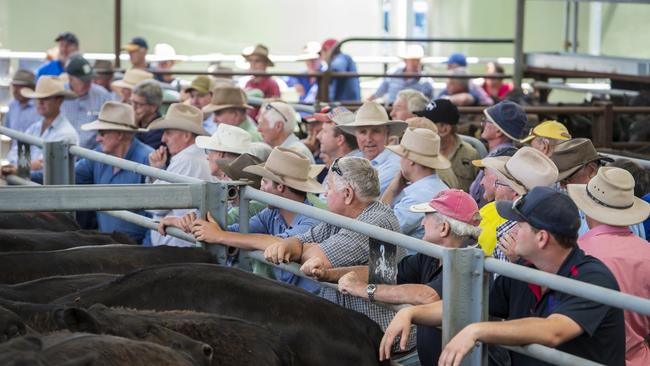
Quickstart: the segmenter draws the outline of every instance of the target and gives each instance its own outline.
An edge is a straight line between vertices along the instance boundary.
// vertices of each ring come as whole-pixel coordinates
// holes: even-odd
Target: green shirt
[[[459,188],[467,192],[468,192],[471,184],[475,178],[477,173],[477,168],[472,164],[472,160],[480,159],[479,153],[468,143],[464,141],[459,136],[455,135],[455,143],[451,153],[448,157],[451,163],[451,167],[458,180]]]
[[[254,122],[247,116],[245,120],[241,123],[238,126],[248,132],[251,136],[252,140],[252,142],[260,142],[264,141],[256,126]]]

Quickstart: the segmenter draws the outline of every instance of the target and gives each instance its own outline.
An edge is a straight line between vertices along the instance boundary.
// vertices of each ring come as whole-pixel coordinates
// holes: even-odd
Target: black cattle
[[[25,335],[26,333],[26,327],[24,322],[18,315],[11,311],[1,306],[0,307],[0,343],[5,342],[13,338]]]
[[[44,230],[6,229],[0,231],[0,252],[23,251],[47,251],[65,249],[74,247],[98,245],[117,244],[136,244],[127,235],[120,233],[107,234],[91,230],[83,230],[60,232],[55,232]]]
[[[45,277],[89,273],[99,273],[122,274],[141,268],[160,264],[193,262],[210,263],[216,262],[214,256],[206,250],[198,248],[184,248],[164,246],[154,247],[146,247],[126,245],[106,245],[99,246],[80,247],[53,251],[15,252],[0,253],[0,283],[9,284],[23,282]]]
[[[25,213],[0,213],[0,229],[36,229],[54,231],[69,231],[80,230],[80,227],[71,215],[65,213],[45,212],[27,212]]]
[[[113,307],[124,307],[162,311],[169,310],[189,310],[212,313],[244,319],[272,330],[291,348],[295,355],[296,364],[305,365],[378,365],[378,347],[383,333],[377,324],[364,315],[342,307],[295,287],[259,277],[254,274],[235,269],[205,264],[183,264],[152,267],[136,271],[114,281],[85,290],[73,296],[69,296],[53,301],[53,303],[76,305],[86,308],[98,303]]]
[[[7,366],[92,366],[95,358],[95,354],[87,354],[74,359],[69,359],[62,362],[57,362],[46,359],[46,356],[42,354],[43,346],[40,338],[33,336],[28,336],[14,339],[10,341],[0,345],[0,365]]]
[[[10,285],[0,284],[0,298],[17,301],[32,303],[47,303],[55,299],[69,294],[74,293],[86,288],[116,279],[120,276],[115,274],[97,273],[92,273],[88,274],[84,274],[64,276],[54,276]]]
[[[132,334],[141,333],[152,327],[163,327],[210,345],[214,351],[212,365],[230,366],[245,365],[274,366],[293,365],[293,352],[282,343],[278,336],[263,327],[240,319],[190,311],[171,311],[159,312],[142,310],[109,308],[98,303],[86,310],[79,308],[68,308],[63,311],[63,316],[57,316],[57,321],[62,322],[61,326],[73,331],[107,334],[132,338]]]

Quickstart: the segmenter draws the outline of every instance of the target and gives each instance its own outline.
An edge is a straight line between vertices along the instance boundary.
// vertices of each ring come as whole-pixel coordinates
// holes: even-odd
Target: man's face
[[[262,57],[255,55],[253,55],[248,58],[249,66],[250,71],[262,72],[266,71],[266,70],[268,66],[265,59]]]
[[[207,150],[207,160],[208,160],[211,172],[211,175],[216,177],[221,180],[223,180],[224,175],[219,168],[218,163],[217,165],[216,160],[224,158],[224,152],[212,150]]]
[[[335,124],[331,122],[325,122],[321,131],[317,134],[317,138],[320,143],[320,152],[326,154],[331,155],[335,153],[338,148],[337,142],[337,138],[335,135]]]
[[[540,137],[535,137],[531,142],[531,147],[532,147],[543,153],[544,155],[549,156],[550,156],[551,151],[550,147],[548,143],[544,138]]]
[[[485,168],[484,170],[484,174],[480,182],[480,184],[484,190],[483,198],[488,202],[495,201],[495,185],[497,177],[495,173],[491,169]]]
[[[408,105],[407,101],[403,98],[398,98],[393,105],[392,110],[390,114],[391,119],[395,120],[404,121],[409,118],[415,117],[415,115],[408,110]]]
[[[489,121],[486,120],[482,121],[483,130],[480,137],[487,141],[493,140],[498,137],[499,129],[492,123]]]
[[[122,138],[122,132],[116,131],[105,130],[103,131],[97,131],[96,140],[102,147],[103,152],[109,155],[116,155],[117,151],[121,144]]]
[[[192,105],[200,109],[201,109],[210,103],[212,98],[212,93],[208,92],[209,93],[202,93],[196,90],[192,90],[190,93],[190,100]]]
[[[281,122],[277,122],[273,125],[270,124],[267,117],[264,114],[260,119],[258,125],[258,130],[263,138],[264,142],[274,147],[275,142],[282,133],[282,127],[283,127]]]
[[[130,61],[133,66],[143,66],[146,64],[145,59],[147,53],[147,49],[141,47],[136,50],[132,51],[129,52]]]
[[[91,87],[91,81],[86,82],[76,77],[70,75],[69,80],[70,89],[74,92],[79,96],[83,96],[86,95]]]
[[[59,58],[59,60],[63,63],[65,63],[69,58],[72,54],[78,51],[78,46],[72,43],[68,43],[67,41],[62,40],[58,42]]]
[[[172,68],[174,64],[174,61],[168,60],[164,61],[158,61],[157,63],[157,67],[160,69],[164,70],[168,70]]]
[[[305,60],[305,63],[309,72],[318,72],[320,68],[320,59],[312,59],[310,60]]]
[[[52,118],[56,117],[59,113],[61,105],[63,101],[63,97],[52,97],[48,98],[37,99],[36,105],[38,114],[45,118]]]
[[[332,175],[337,173],[332,171],[332,174],[328,174],[327,178],[328,188],[326,194],[327,200],[327,204],[329,211],[335,213],[340,214],[344,214],[346,206],[345,199],[345,190],[338,191],[335,186],[334,179]]]
[[[365,158],[371,160],[380,154],[384,149],[388,141],[388,126],[364,126],[362,127],[357,127],[355,134],[359,148]]]
[[[440,223],[437,221],[432,213],[427,213],[423,219],[421,224],[424,228],[425,232],[423,238],[423,240],[431,243],[440,244],[441,240],[440,231],[442,223]]]
[[[532,228],[527,222],[520,221],[510,230],[515,230],[512,233],[516,239],[517,244],[515,248],[515,253],[519,256],[525,259],[530,259],[532,254],[536,252],[538,243],[537,238],[538,233],[535,233]]]
[[[406,59],[405,62],[406,67],[405,71],[407,72],[411,72],[415,73],[420,71],[421,61],[420,59]]]
[[[110,91],[111,89],[110,85],[113,80],[113,76],[111,75],[99,75],[93,79],[92,82],[97,85],[101,86],[107,90]]]
[[[595,163],[591,163],[585,165],[573,174],[566,178],[561,181],[560,182],[561,187],[565,189],[568,184],[587,184],[590,180],[596,173],[598,169],[595,165]]]
[[[145,97],[134,94],[131,93],[131,103],[134,109],[135,118],[137,123],[139,123],[149,117],[153,115],[157,112],[158,107],[156,105],[148,104]]]
[[[514,200],[518,196],[516,192],[506,183],[501,181],[497,178],[495,181],[495,200],[497,201]]]
[[[175,155],[191,145],[190,137],[191,133],[186,131],[171,129],[165,129],[163,133],[161,141],[167,146],[168,151],[171,156]]]
[[[120,102],[128,104],[132,104],[131,99],[132,94],[132,90],[128,88],[116,88],[117,94],[119,94],[121,98]]]
[[[242,116],[238,110],[230,108],[222,110],[213,113],[213,121],[216,123],[222,123],[237,126],[241,123],[241,118]]]
[[[21,103],[25,103],[29,100],[23,96],[22,97],[21,91],[22,89],[26,87],[27,86],[11,84],[11,86],[13,98]]]

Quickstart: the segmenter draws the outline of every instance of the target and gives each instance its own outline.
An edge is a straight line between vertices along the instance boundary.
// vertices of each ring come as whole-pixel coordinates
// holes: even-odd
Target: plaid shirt
[[[508,231],[516,225],[516,221],[509,220],[497,227],[496,231],[497,243],[493,252],[492,256],[496,259],[504,261],[509,262],[509,260],[498,244],[502,236]]]
[[[369,240],[368,236],[323,222],[304,233],[297,236],[301,243],[317,243],[326,255],[333,267],[342,267],[368,264],[369,258]],[[322,287],[320,296],[344,307],[363,313],[381,326],[384,332],[395,315],[395,311],[384,308],[363,299],[349,295],[342,294],[333,289]],[[356,220],[390,230],[400,232],[399,222],[389,205],[379,202],[373,202],[363,210]],[[407,349],[415,347],[415,331],[413,330],[409,338]],[[398,261],[406,255],[406,249],[398,247],[397,252]]]

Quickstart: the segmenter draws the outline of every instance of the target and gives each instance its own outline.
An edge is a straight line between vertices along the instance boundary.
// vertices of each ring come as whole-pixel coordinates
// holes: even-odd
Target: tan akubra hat
[[[451,167],[450,161],[440,154],[440,137],[431,130],[423,128],[417,128],[413,129],[409,128],[406,131],[399,145],[394,145],[386,146],[386,148],[392,151],[401,157],[412,161],[424,166],[435,169],[447,169]]]
[[[266,62],[269,67],[275,66],[269,56],[269,50],[265,45],[261,44],[256,44],[258,45],[246,47],[242,52],[242,55],[248,62],[250,57],[254,55],[263,58]]]
[[[554,163],[546,156],[538,150],[531,147],[522,147],[513,156],[508,159],[500,159],[497,157],[483,159],[482,163],[484,167],[493,169],[499,180],[507,184],[516,192],[520,195],[524,195],[537,186],[549,187],[557,181],[558,170]]]
[[[387,126],[389,129],[389,135],[394,136],[401,136],[409,125],[403,121],[390,120],[387,112],[385,108],[376,102],[364,102],[362,106],[356,111],[354,122],[343,125],[337,127],[344,131],[351,134],[355,134],[357,127]]]
[[[112,88],[121,88],[132,89],[139,83],[143,81],[153,79],[154,75],[151,73],[143,70],[137,69],[130,69],[125,72],[123,79],[114,81],[110,84]]]
[[[29,99],[41,99],[60,96],[66,99],[74,99],[78,96],[72,91],[65,89],[65,83],[61,78],[54,76],[47,76],[47,75],[39,78],[35,88],[36,89],[26,88],[21,89],[21,95]]]
[[[650,214],[650,204],[639,198],[634,196],[635,181],[632,175],[624,169],[613,167],[601,167],[588,184],[567,184],[568,193],[580,210],[590,217],[605,224],[616,226],[627,226],[636,224],[645,220]]]
[[[149,125],[148,130],[167,129],[173,129],[187,131],[199,135],[209,135],[209,133],[202,128],[203,118],[202,111],[193,106],[180,103],[173,103],[170,106],[165,116],[154,121]]]
[[[143,129],[139,129],[136,124],[133,107],[131,105],[115,101],[107,101],[102,107],[99,114],[98,119],[92,122],[81,125],[81,130],[87,131],[108,130],[134,132],[146,131]]]
[[[253,109],[253,107],[248,104],[248,99],[243,89],[236,86],[221,86],[213,88],[212,92],[213,94],[211,102],[201,110],[205,113],[210,113],[230,108]]]
[[[585,165],[595,161],[606,161],[611,162],[613,159],[599,155],[591,140],[586,138],[575,138],[558,144],[551,158],[556,165],[559,171],[558,181],[562,181],[575,173]]]
[[[242,171],[255,174],[300,191],[312,193],[321,193],[325,191],[324,187],[310,175],[314,172],[308,158],[290,149],[280,147],[276,147],[272,151],[267,161],[263,164],[261,164],[247,167]]]

